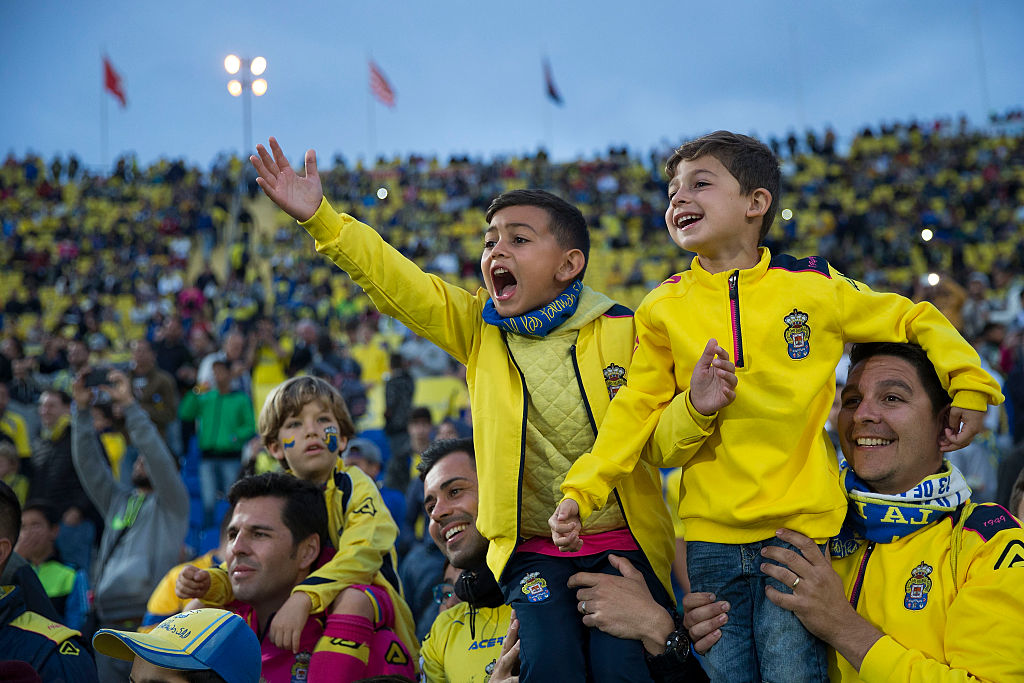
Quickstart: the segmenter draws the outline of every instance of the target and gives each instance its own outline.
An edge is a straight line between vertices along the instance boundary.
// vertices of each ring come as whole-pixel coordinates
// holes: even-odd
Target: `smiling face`
[[[939,448],[939,438],[945,423],[946,409],[937,414],[914,366],[904,359],[893,356],[877,355],[868,358],[851,369],[842,395],[838,421],[842,450],[853,469],[875,492],[892,495],[910,490],[926,477],[935,474],[942,465],[942,454]]]
[[[551,217],[547,210],[536,206],[518,205],[501,209],[493,215],[484,237],[484,247],[481,258],[481,268],[485,286],[493,301],[498,314],[504,317],[513,317],[536,309],[549,303],[561,293],[581,271],[584,264],[584,257],[579,249],[566,248],[559,243],[551,229]]]
[[[239,500],[234,509],[227,533],[226,560],[229,578],[235,598],[250,603],[259,611],[273,611],[289,597],[292,589],[304,575],[310,564],[309,551],[304,543],[296,544],[290,531],[283,521],[284,499],[274,496],[263,496]]]
[[[320,401],[314,400],[305,404],[299,412],[285,418],[275,440],[267,446],[271,454],[289,468],[298,478],[320,484],[327,481],[347,444],[348,438],[343,436],[338,422],[330,408]]]
[[[453,566],[460,569],[472,568],[484,561],[488,544],[475,527],[478,508],[478,480],[473,460],[466,452],[455,451],[441,458],[430,470],[424,480],[424,507],[430,519],[429,530],[431,537]]]
[[[757,244],[763,216],[771,202],[771,195],[762,188],[755,189],[750,195],[743,195],[738,181],[719,160],[712,156],[707,155],[691,160],[679,160],[668,186],[669,204],[664,218],[672,241],[684,250],[698,254],[702,267],[713,273],[732,268],[748,268],[756,264],[758,257]]]

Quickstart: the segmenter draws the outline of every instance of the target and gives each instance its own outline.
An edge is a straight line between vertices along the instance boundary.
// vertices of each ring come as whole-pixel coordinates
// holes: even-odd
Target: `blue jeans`
[[[607,560],[608,552],[582,557],[558,557],[526,552],[515,552],[502,573],[501,587],[507,602],[513,607],[520,622],[520,680],[524,682],[581,683],[588,681],[649,682],[651,678],[645,661],[642,641],[619,639],[596,628],[583,626],[575,589],[567,587],[568,578],[579,571],[619,575]],[[614,551],[615,555],[625,557],[642,573],[653,597],[669,611],[673,609],[670,597],[654,573],[644,555],[638,551]]]
[[[760,571],[761,563],[772,561],[761,555],[761,548],[769,546],[779,546],[795,550],[793,546],[775,538],[746,544],[725,544],[691,541],[687,543],[687,563],[692,592],[714,592],[716,599],[730,602],[727,624],[721,628],[722,638],[705,655],[705,667],[713,683],[778,682],[828,682],[827,652],[825,644],[807,632],[795,614],[772,603],[766,596],[765,589],[769,585],[783,593],[791,593],[792,589]]]
[[[227,491],[236,480],[241,468],[240,455],[236,458],[213,457],[203,454],[201,458],[199,467],[200,491],[204,512],[204,526],[217,526],[221,520],[215,518],[215,513],[217,501],[226,497]]]

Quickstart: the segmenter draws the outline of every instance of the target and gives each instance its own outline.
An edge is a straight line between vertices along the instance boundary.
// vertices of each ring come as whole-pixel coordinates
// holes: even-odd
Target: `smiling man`
[[[830,679],[836,681],[986,680],[990,681],[1024,680],[1024,629],[1024,534],[1019,521],[999,505],[969,503],[970,491],[961,473],[943,458],[944,427],[950,403],[922,349],[911,344],[877,343],[855,345],[838,420],[841,445],[847,459],[842,474],[850,504],[844,531],[831,542],[832,566],[807,537],[782,529],[777,535],[801,550],[768,549],[763,555],[782,564],[763,563],[763,572],[794,588],[791,595],[768,589],[768,598],[796,614],[806,628],[831,646]],[[727,619],[728,606],[706,593],[685,598],[686,620],[698,651],[704,651],[720,638],[718,629]]]

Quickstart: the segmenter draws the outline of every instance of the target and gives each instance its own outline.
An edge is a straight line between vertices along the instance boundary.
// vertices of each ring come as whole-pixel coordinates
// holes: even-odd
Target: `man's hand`
[[[209,572],[198,568],[193,565],[186,565],[179,574],[175,584],[175,594],[181,599],[186,600],[203,598],[210,589],[211,583]]]
[[[597,628],[613,636],[624,639],[640,640],[649,653],[656,656],[664,652],[666,640],[674,629],[674,622],[670,613],[653,599],[642,574],[627,559],[614,555],[609,555],[609,562],[621,575],[581,572],[569,577],[568,587],[577,589],[576,596],[579,601],[584,625]]]
[[[735,399],[735,389],[737,382],[734,363],[730,361],[728,352],[714,339],[710,339],[696,364],[691,377],[689,398],[692,405],[702,415],[709,416],[728,405]]]
[[[257,183],[274,203],[298,221],[304,222],[313,216],[320,204],[323,197],[322,185],[317,169],[315,150],[307,150],[305,157],[305,177],[300,176],[295,173],[275,137],[270,137],[269,142],[273,157],[263,145],[257,145],[257,155],[249,156],[250,161],[258,173]]]
[[[722,635],[721,629],[728,621],[728,611],[731,605],[725,601],[717,601],[714,593],[704,592],[691,592],[684,596],[682,602],[684,613],[683,623],[688,632],[695,651],[702,655],[707,653],[713,645],[721,639]]]
[[[762,548],[762,555],[782,564],[761,563],[761,571],[793,589],[792,593],[783,593],[770,586],[766,588],[766,596],[775,604],[794,613],[809,632],[829,644],[841,654],[859,671],[863,658],[874,643],[884,635],[859,615],[846,598],[841,578],[831,567],[830,561],[811,539],[794,531],[783,529],[776,532],[780,539],[796,547],[800,552],[776,546]]]
[[[513,609],[509,627],[504,639],[501,653],[496,661],[494,669],[490,679],[490,683],[518,683],[519,679],[518,672],[520,645],[518,636],[519,622]]]
[[[88,410],[93,400],[93,392],[91,388],[86,386],[85,379],[91,371],[88,366],[78,373],[72,385],[72,396],[76,405],[79,410]]]
[[[552,532],[552,540],[561,551],[574,552],[582,549],[582,541],[579,537],[583,527],[579,514],[579,507],[576,501],[569,499],[565,499],[559,504],[554,513],[549,519],[549,526]]]
[[[986,411],[979,411],[963,408],[951,407],[947,425],[940,437],[940,451],[945,453],[961,449],[967,446],[978,433],[984,431],[984,422],[986,415]]]
[[[299,649],[301,634],[308,620],[312,604],[309,596],[301,591],[294,591],[276,613],[271,623],[269,633],[272,642],[281,649],[297,653]]]

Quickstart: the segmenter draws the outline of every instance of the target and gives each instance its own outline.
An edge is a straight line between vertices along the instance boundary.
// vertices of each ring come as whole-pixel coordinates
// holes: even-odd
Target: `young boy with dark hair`
[[[768,545],[786,545],[774,536],[779,528],[795,529],[823,544],[839,531],[848,505],[839,481],[836,456],[823,428],[833,400],[836,368],[846,341],[914,341],[926,349],[954,403],[942,445],[947,452],[965,446],[981,427],[985,406],[1002,400],[997,384],[981,369],[977,353],[930,303],[915,304],[900,295],[874,292],[837,271],[820,257],[773,256],[761,243],[775,217],[780,185],[779,163],[767,146],[748,136],[719,131],[680,146],[665,164],[669,179],[666,224],[674,244],[696,253],[689,271],[674,275],[647,296],[636,313],[637,341],[630,379],[611,407],[591,453],[578,458],[560,488],[565,496],[548,522],[558,547],[574,549],[582,545],[580,521],[605,505],[616,482],[631,470],[654,427],[676,433],[676,450],[663,464],[683,467],[678,512],[684,522],[691,590],[712,593],[732,605],[728,626],[707,660],[713,681],[827,680],[825,647],[805,631],[795,616],[766,599],[765,586],[792,591],[760,572],[762,551]],[[669,403],[686,407],[661,416]]]
[[[341,394],[327,382],[316,377],[304,376],[287,380],[270,391],[258,418],[259,433],[267,449],[293,476],[320,486],[327,505],[329,539],[337,552],[301,582],[276,613],[267,631],[276,646],[298,652],[300,639],[311,613],[327,612],[324,630],[309,662],[310,680],[353,680],[382,672],[376,668],[379,662],[401,659],[407,664],[407,674],[413,675],[417,649],[413,618],[404,599],[397,574],[394,547],[398,532],[374,482],[355,466],[346,466],[340,458],[355,429]],[[233,597],[225,571],[213,568],[207,573],[184,570],[178,584],[180,597],[201,597],[206,604],[226,605]],[[382,641],[373,634],[384,629],[395,632],[407,649],[399,655],[371,651],[374,644]]]
[[[613,504],[589,521],[587,530],[595,541],[568,562],[548,538],[547,516],[560,497],[558,486],[575,457],[589,450],[608,406],[628,372],[634,334],[631,311],[582,284],[589,251],[589,235],[583,214],[560,198],[540,190],[515,190],[496,198],[487,212],[481,259],[484,288],[472,293],[426,273],[387,244],[377,232],[348,215],[338,214],[324,197],[312,149],[305,156],[305,178],[296,175],[275,139],[270,138],[271,153],[261,145],[252,160],[265,193],[312,234],[318,251],[327,255],[359,284],[381,312],[392,316],[466,365],[477,446],[480,498],[477,530],[490,541],[487,562],[521,621],[522,680],[582,681],[590,672],[595,680],[649,680],[641,643],[624,641],[583,625],[574,592],[566,586],[569,576],[598,562],[610,552],[627,557],[643,571],[651,589],[664,605],[671,606],[669,572],[673,549],[670,519],[662,502],[659,473],[653,466],[643,465],[622,478]],[[445,542],[455,545],[466,530],[452,529]]]

